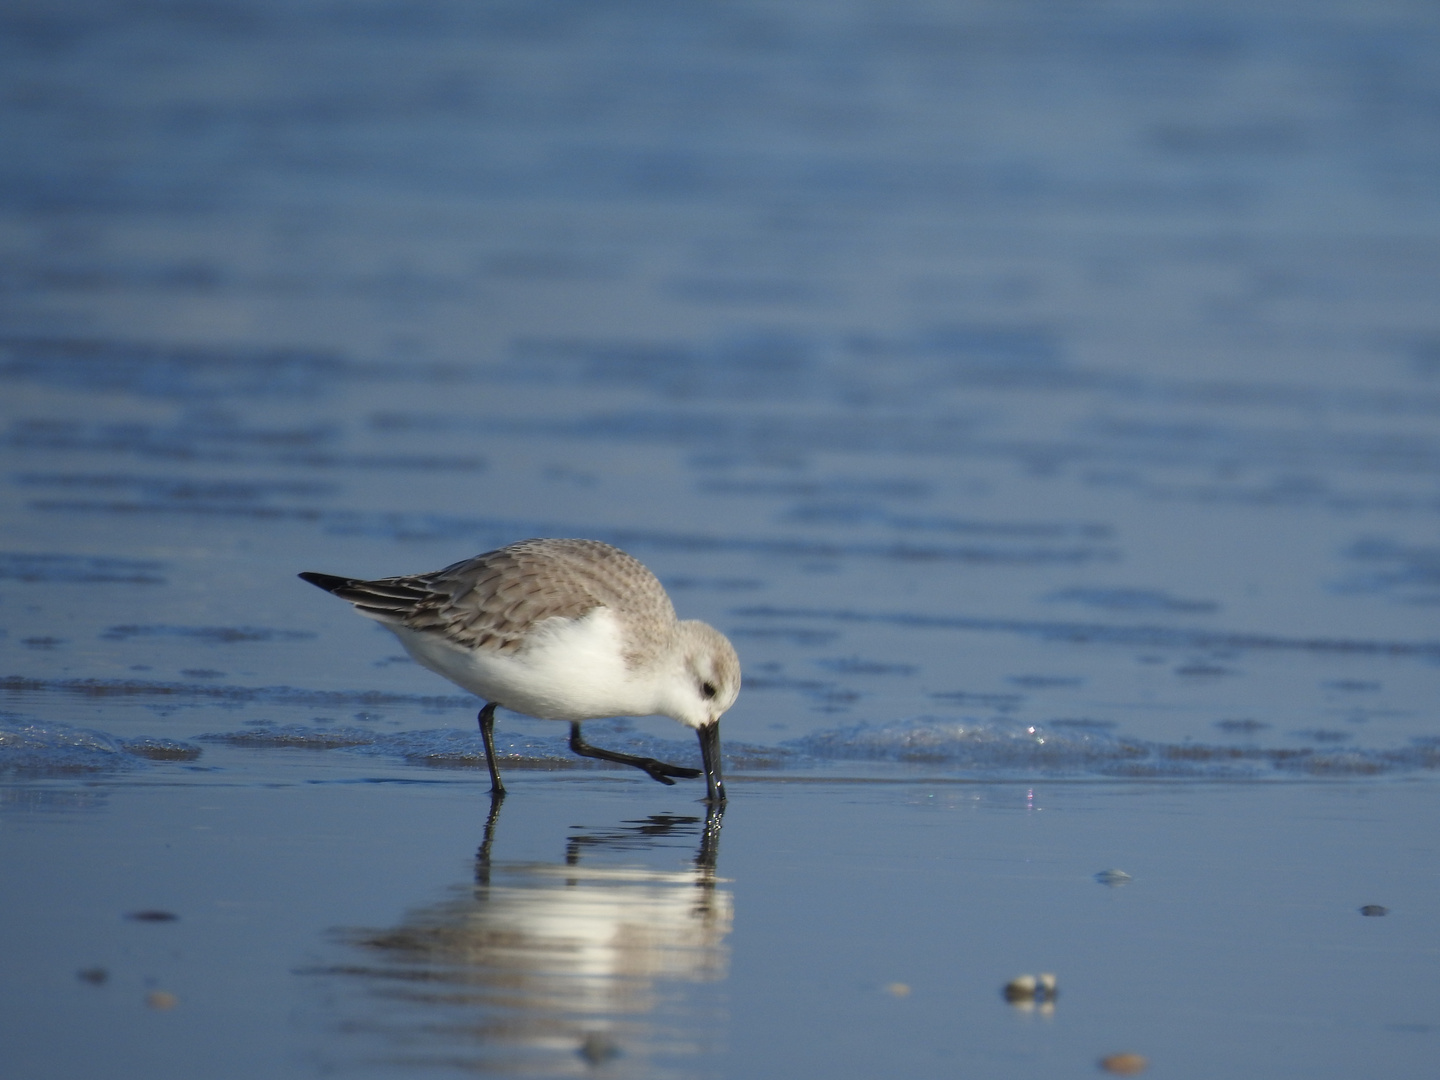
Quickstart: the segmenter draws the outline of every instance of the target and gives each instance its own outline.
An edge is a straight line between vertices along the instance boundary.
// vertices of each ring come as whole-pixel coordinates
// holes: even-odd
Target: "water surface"
[[[1075,1071],[1130,1048],[1167,1076],[1421,1074],[1434,1058],[1432,874],[1440,676],[1440,360],[1435,15],[1414,4],[925,5],[329,4],[235,1],[103,11],[74,2],[0,14],[0,320],[0,822],[7,907],[7,1043],[30,1076],[452,1071],[677,1076]],[[726,631],[742,656],[746,688],[724,725],[734,803],[720,832],[694,791],[574,761],[555,726],[501,713],[500,746],[516,784],[477,866],[488,810],[472,699],[409,662],[390,636],[293,577],[301,569],[370,577],[421,571],[533,535],[596,537],[623,546],[656,570],[682,613]],[[588,730],[597,744],[692,761],[693,741],[668,721],[624,718]],[[1055,1009],[1016,1014],[997,995],[1011,976],[1043,969],[1062,979]],[[1110,866],[1136,876],[1118,891],[1092,880]],[[123,918],[174,907],[174,925]],[[56,1023],[91,1009],[79,1039]]]

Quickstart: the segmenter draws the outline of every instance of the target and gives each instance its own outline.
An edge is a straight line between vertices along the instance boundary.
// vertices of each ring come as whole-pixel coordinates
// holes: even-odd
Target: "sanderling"
[[[735,650],[723,634],[701,621],[679,621],[664,587],[642,563],[608,544],[585,539],[530,539],[462,561],[435,572],[367,581],[309,572],[298,576],[348,602],[392,631],[417,662],[485,700],[478,718],[495,795],[505,794],[496,763],[493,732],[496,705],[534,717],[570,722],[570,748],[577,754],[637,767],[662,784],[699,776],[701,771],[589,746],[581,735],[581,721],[623,715],[666,715],[698,732],[710,804],[725,803],[718,721],[738,696],[742,674]]]

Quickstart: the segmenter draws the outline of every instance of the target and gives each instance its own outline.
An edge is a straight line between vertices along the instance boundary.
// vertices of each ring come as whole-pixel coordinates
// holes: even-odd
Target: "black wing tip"
[[[350,584],[354,580],[348,578],[315,572],[302,572],[297,575],[302,579],[330,593],[334,593]]]

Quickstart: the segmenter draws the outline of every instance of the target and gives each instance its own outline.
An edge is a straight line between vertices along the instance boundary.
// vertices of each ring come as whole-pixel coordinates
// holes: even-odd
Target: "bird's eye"
[[[707,700],[716,697],[717,690],[713,683],[707,681],[702,684],[701,690],[703,695]]]

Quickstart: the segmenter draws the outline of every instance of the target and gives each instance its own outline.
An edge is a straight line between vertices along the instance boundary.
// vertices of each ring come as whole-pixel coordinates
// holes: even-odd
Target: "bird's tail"
[[[337,594],[343,589],[357,583],[356,579],[351,579],[343,577],[315,572],[302,572],[298,576],[302,579],[332,594]]]
[[[439,602],[444,598],[432,592],[418,578],[396,578],[372,580],[355,579],[313,572],[304,572],[297,575],[304,580],[354,605],[359,612],[385,623],[405,622],[426,606]]]

